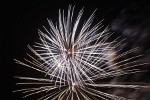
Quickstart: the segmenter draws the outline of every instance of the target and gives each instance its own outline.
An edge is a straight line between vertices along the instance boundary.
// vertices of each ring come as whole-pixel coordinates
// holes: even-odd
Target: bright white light
[[[16,60],[16,62],[32,69],[39,72],[43,73],[50,78],[43,77],[45,78],[20,77],[17,78],[30,81],[32,82],[26,83],[17,83],[26,85],[31,84],[35,85],[38,84],[39,88],[29,88],[18,90],[16,91],[21,91],[24,93],[28,93],[23,97],[28,97],[28,96],[37,94],[43,92],[46,94],[38,100],[49,100],[47,99],[53,100],[57,99],[58,100],[73,100],[75,96],[79,100],[83,99],[90,100],[94,98],[97,100],[110,100],[108,99],[117,100],[126,100],[126,98],[109,94],[98,90],[99,87],[104,87],[109,88],[113,87],[118,88],[116,87],[123,88],[144,88],[139,85],[135,85],[117,84],[119,85],[111,84],[104,84],[97,82],[98,80],[134,73],[141,71],[137,69],[132,69],[135,67],[144,64],[138,64],[138,61],[134,59],[141,57],[141,55],[131,57],[123,60],[119,62],[114,61],[137,50],[137,48],[132,49],[122,53],[118,54],[119,51],[116,51],[115,48],[120,45],[122,41],[116,42],[118,38],[108,43],[107,40],[112,35],[107,27],[103,31],[102,28],[101,21],[92,27],[92,23],[94,19],[95,10],[88,19],[81,23],[81,19],[83,12],[82,8],[75,19],[74,12],[74,7],[69,6],[68,12],[66,18],[64,13],[59,10],[59,14],[58,23],[54,25],[52,21],[48,19],[49,28],[44,27],[45,32],[39,31],[39,36],[42,43],[37,43],[32,47],[28,46],[28,48],[39,58],[37,59],[32,56],[28,54],[30,60],[25,59],[26,63]]]

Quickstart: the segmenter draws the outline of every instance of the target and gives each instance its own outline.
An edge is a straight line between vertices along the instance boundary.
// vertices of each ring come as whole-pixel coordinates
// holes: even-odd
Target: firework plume
[[[116,61],[124,56],[134,52],[139,48],[135,48],[122,53],[118,53],[122,50],[116,50],[117,47],[121,45],[124,40],[120,40],[120,37],[117,38],[110,42],[106,41],[112,36],[112,34],[107,27],[102,30],[102,21],[92,26],[92,23],[94,19],[95,10],[91,15],[83,24],[81,20],[84,11],[85,10],[81,9],[78,14],[76,18],[74,15],[74,7],[69,6],[67,15],[66,17],[64,11],[59,10],[59,14],[58,23],[54,24],[51,20],[47,19],[49,24],[49,28],[43,27],[44,31],[38,30],[40,42],[35,42],[35,45],[31,46],[28,45],[28,47],[34,55],[28,54],[28,59],[25,59],[23,62],[15,59],[16,63],[23,65],[32,69],[40,73],[44,73],[43,78],[29,77],[20,77],[22,76],[15,77],[23,80],[27,81],[25,82],[16,83],[19,85],[32,85],[33,87],[26,88],[17,90],[14,92],[22,92],[25,94],[24,99],[30,96],[37,95],[42,93],[42,97],[38,96],[38,100],[81,100],[111,100],[109,99],[116,100],[125,100],[129,98],[127,98],[118,96],[108,93],[100,91],[100,88],[129,88],[138,89],[147,87],[137,84],[120,83],[116,84],[110,83],[106,83],[102,82],[103,79],[114,78],[112,77],[119,76],[133,73],[142,72],[138,69],[135,69],[135,67],[146,63],[139,63],[139,59],[142,55],[135,56],[116,62]]]

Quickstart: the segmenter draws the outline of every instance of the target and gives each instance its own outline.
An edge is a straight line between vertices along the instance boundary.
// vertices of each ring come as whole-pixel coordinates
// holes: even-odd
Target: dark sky
[[[3,27],[4,31],[0,34],[4,34],[4,36],[5,37],[0,37],[5,40],[1,43],[4,43],[4,51],[5,53],[2,52],[3,58],[7,58],[1,61],[5,62],[3,66],[1,66],[2,70],[2,76],[1,83],[4,84],[0,86],[5,88],[3,92],[6,96],[5,95],[5,100],[9,100],[8,98],[12,99],[13,100],[19,100],[19,97],[18,97],[11,92],[15,89],[14,88],[15,80],[12,78],[19,72],[15,72],[18,71],[16,68],[17,65],[14,62],[14,58],[22,59],[24,57],[27,50],[27,44],[31,44],[35,42],[36,41],[38,37],[37,33],[37,29],[41,29],[43,25],[47,25],[47,18],[51,19],[55,22],[57,21],[58,17],[58,8],[67,10],[69,4],[75,5],[75,9],[77,12],[83,7],[85,7],[85,14],[82,15],[86,18],[97,8],[99,8],[98,9],[96,13],[96,20],[106,19],[104,21],[104,25],[108,25],[113,21],[123,8],[127,7],[135,1],[126,0],[74,0],[22,0],[14,2],[14,0],[10,1],[7,1],[0,3],[4,6],[1,8],[2,12],[1,16],[3,16],[2,20],[4,28]]]

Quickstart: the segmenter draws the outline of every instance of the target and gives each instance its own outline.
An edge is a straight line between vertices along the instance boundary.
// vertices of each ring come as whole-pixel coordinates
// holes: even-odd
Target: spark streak
[[[61,100],[74,100],[78,99],[79,100],[83,99],[88,100],[96,100],[100,99],[107,100],[111,99],[114,100],[126,100],[126,98],[109,94],[96,89],[96,87],[103,87],[108,88],[112,87],[119,88],[132,88],[136,89],[141,88],[145,88],[145,86],[128,84],[130,85],[122,84],[101,84],[94,80],[101,80],[107,78],[129,74],[138,72],[142,72],[138,69],[133,69],[137,66],[145,64],[138,64],[136,59],[141,57],[141,55],[136,56],[123,60],[119,62],[114,61],[137,50],[137,48],[132,49],[118,55],[119,50],[115,50],[121,43],[123,41],[117,42],[120,37],[116,38],[113,42],[106,42],[111,37],[112,33],[110,33],[107,26],[101,33],[102,25],[101,27],[102,22],[97,23],[94,27],[91,26],[94,19],[95,10],[91,15],[84,23],[85,24],[80,23],[84,11],[85,10],[81,9],[76,19],[73,18],[74,12],[74,7],[69,6],[67,18],[59,9],[59,16],[58,20],[59,20],[58,24],[54,25],[52,21],[48,19],[48,21],[50,28],[42,27],[45,29],[45,33],[39,30],[39,38],[41,41],[41,43],[37,43],[32,47],[28,45],[28,47],[31,51],[34,54],[39,58],[37,59],[29,54],[27,54],[29,58],[22,62],[15,59],[16,63],[23,65],[41,73],[45,74],[44,78],[22,77],[15,77],[29,82],[17,83],[17,85],[37,85],[40,87],[27,88],[14,91],[17,92],[21,91],[25,94],[24,98],[29,96],[36,95],[40,93],[46,93],[37,100],[49,100],[47,99],[54,100],[56,99]],[[80,24],[83,27],[79,27]],[[46,78],[47,75],[50,78]]]

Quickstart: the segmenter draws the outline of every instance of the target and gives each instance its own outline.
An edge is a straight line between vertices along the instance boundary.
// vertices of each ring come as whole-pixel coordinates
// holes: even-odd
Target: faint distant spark
[[[115,63],[115,59],[116,60],[137,50],[137,48],[132,49],[125,52],[121,54],[118,54],[119,50],[117,51],[114,49],[119,46],[123,40],[119,42],[115,41],[120,38],[118,36],[115,40],[111,42],[107,42],[107,41],[113,33],[110,33],[108,28],[105,28],[103,31],[99,32],[102,28],[101,21],[92,27],[91,27],[95,14],[95,10],[91,15],[82,25],[80,22],[83,13],[83,9],[80,10],[76,19],[74,21],[74,7],[69,6],[68,13],[67,17],[65,17],[64,10],[62,14],[60,9],[59,12],[59,20],[58,24],[54,25],[52,21],[48,19],[48,21],[50,28],[48,29],[44,26],[45,32],[39,30],[39,35],[41,43],[36,42],[32,49],[32,47],[28,45],[28,47],[38,58],[38,59],[28,54],[30,60],[27,59],[23,62],[15,59],[16,63],[23,65],[30,68],[34,70],[45,74],[45,78],[21,77],[15,77],[17,78],[28,81],[24,83],[16,83],[18,84],[29,85],[27,84],[38,85],[38,87],[28,88],[17,90],[15,91],[21,91],[26,95],[23,97],[26,97],[43,92],[45,92],[42,97],[39,98],[39,100],[48,100],[46,99],[55,100],[55,99],[62,100],[78,100],[82,99],[89,100],[95,99],[93,100],[100,99],[100,98],[106,100],[110,99],[117,100],[125,100],[125,98],[109,94],[98,90],[99,87],[103,87],[108,88],[112,87],[119,88],[132,88],[136,89],[145,87],[144,86],[138,85],[131,85],[133,84],[128,85],[124,83],[122,84],[112,84],[108,83],[103,84],[95,80],[99,80],[109,78],[122,75],[140,72],[140,70],[133,68],[142,64],[137,64],[138,60],[134,60],[142,55],[135,56]],[[50,77],[48,79],[46,76]]]

